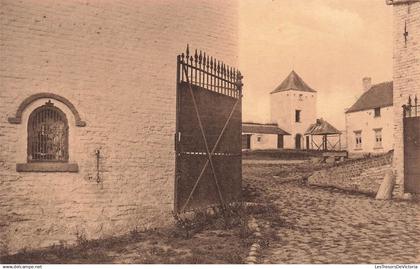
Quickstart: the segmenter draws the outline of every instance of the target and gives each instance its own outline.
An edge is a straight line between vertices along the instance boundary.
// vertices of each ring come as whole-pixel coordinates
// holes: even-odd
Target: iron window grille
[[[65,114],[50,101],[49,100],[46,104],[36,109],[30,114],[28,122],[28,135],[27,156],[28,162],[68,162],[68,122]]]

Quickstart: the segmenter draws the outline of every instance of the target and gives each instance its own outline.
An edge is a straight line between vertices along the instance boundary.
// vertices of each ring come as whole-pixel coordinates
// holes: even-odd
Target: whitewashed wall
[[[295,138],[298,133],[302,135],[301,145],[303,150],[306,146],[304,138],[304,134],[311,124],[316,123],[317,113],[316,107],[317,99],[317,93],[291,90],[287,91],[279,92],[270,95],[271,115],[271,121],[278,124],[279,127],[292,135],[284,137],[284,148],[295,148]],[[301,110],[301,122],[295,122],[295,110]]]
[[[393,123],[394,115],[393,106],[381,108],[381,117],[374,117],[374,109],[367,110],[349,113],[346,113],[346,120],[347,150],[351,153],[382,153],[393,149],[394,144],[393,133]],[[378,128],[382,128],[382,148],[376,148],[375,132],[374,129]],[[362,141],[361,149],[356,149],[355,131],[361,131]]]

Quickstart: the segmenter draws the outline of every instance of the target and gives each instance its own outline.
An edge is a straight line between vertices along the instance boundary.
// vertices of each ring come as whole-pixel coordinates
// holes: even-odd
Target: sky
[[[266,123],[270,121],[269,93],[284,80],[291,70],[295,70],[307,84],[318,92],[317,117],[325,119],[341,130],[345,129],[344,111],[353,104],[362,93],[362,77],[371,77],[373,84],[392,80],[392,7],[385,4],[385,0],[240,0],[240,31],[239,42],[240,46],[239,63],[240,69],[244,77],[243,120]]]

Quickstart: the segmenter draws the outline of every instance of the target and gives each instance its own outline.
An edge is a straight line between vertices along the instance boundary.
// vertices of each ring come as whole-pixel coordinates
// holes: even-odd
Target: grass
[[[29,251],[24,250],[14,255],[0,257],[1,263],[56,264],[86,264],[121,263],[154,264],[242,264],[253,241],[246,232],[245,212],[231,213],[223,218],[219,217],[213,218],[200,214],[197,220],[190,221],[196,225],[188,231],[178,225],[172,228],[142,231],[135,229],[126,235],[102,239],[89,240],[82,234],[77,234],[76,245],[71,246],[57,245],[42,249]]]

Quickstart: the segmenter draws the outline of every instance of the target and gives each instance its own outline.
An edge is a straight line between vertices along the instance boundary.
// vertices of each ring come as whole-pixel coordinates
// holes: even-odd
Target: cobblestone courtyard
[[[309,187],[297,178],[310,172],[311,168],[308,164],[268,164],[260,163],[248,163],[244,165],[244,183],[253,194],[255,201],[273,204],[277,212],[268,217],[269,223],[267,230],[272,233],[269,246],[263,253],[261,263],[420,263],[420,220],[419,216],[420,206],[419,202],[393,201],[378,201],[371,197],[334,190]]]

